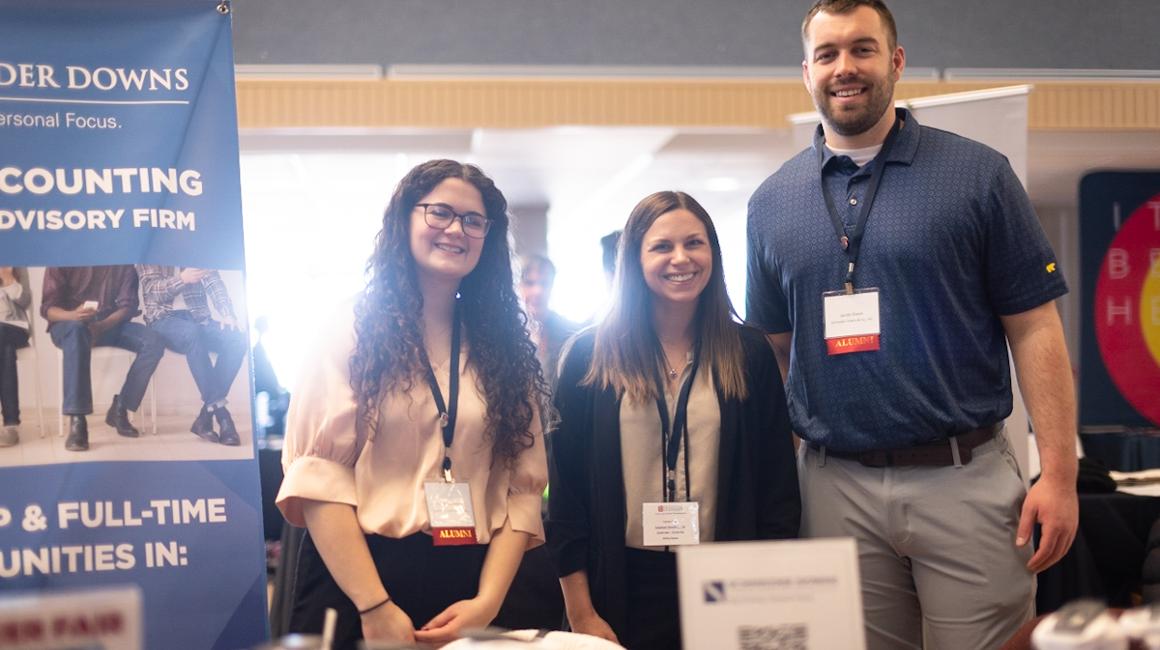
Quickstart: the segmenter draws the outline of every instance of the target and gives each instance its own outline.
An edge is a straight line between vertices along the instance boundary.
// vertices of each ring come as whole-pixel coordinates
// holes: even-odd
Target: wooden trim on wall
[[[788,126],[787,115],[814,109],[801,82],[704,79],[620,79],[610,80],[542,79],[400,80],[343,81],[243,79],[237,82],[239,125],[245,129],[350,128],[529,128],[564,125],[617,126],[736,127],[779,128]],[[1034,82],[1029,104],[1029,127],[1034,130],[1160,130],[1160,82],[1051,82]],[[1022,82],[1012,80],[999,83],[899,82],[895,95],[901,99],[1014,85]]]

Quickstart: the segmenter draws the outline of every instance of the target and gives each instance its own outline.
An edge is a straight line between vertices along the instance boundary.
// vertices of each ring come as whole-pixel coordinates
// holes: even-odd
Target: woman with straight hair
[[[477,167],[437,159],[415,167],[400,182],[387,208],[368,268],[369,282],[354,304],[343,310],[296,392],[289,412],[283,462],[285,477],[276,502],[290,523],[308,528],[299,556],[290,631],[318,633],[327,607],[339,610],[335,648],[353,648],[358,638],[441,644],[457,638],[464,629],[484,627],[496,616],[526,548],[542,543],[541,497],[548,476],[538,408],[548,395],[514,290],[505,197]]]
[[[800,506],[794,453],[781,379],[771,347],[760,332],[737,323],[725,288],[718,235],[706,210],[686,193],[666,191],[647,196],[633,210],[621,236],[612,308],[602,323],[576,336],[563,361],[555,402],[560,421],[553,435],[548,530],[572,630],[617,641],[631,650],[680,648],[675,546],[716,541],[791,538],[798,535]]]

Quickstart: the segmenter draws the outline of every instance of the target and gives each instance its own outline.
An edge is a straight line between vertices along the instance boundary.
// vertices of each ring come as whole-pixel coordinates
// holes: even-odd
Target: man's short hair
[[[614,275],[616,266],[618,245],[622,232],[621,230],[616,230],[600,238],[600,242],[602,249],[602,262],[605,273],[610,277]]]
[[[521,266],[521,280],[525,280],[530,273],[534,272],[538,274],[541,279],[546,278],[550,281],[556,276],[556,267],[547,257],[536,254],[532,254],[524,257]]]
[[[817,0],[807,13],[802,23],[801,32],[803,46],[808,42],[808,28],[811,21],[817,14],[822,12],[838,15],[850,13],[860,7],[870,7],[878,13],[887,33],[887,45],[891,51],[897,46],[897,31],[895,22],[891,12],[881,0]]]

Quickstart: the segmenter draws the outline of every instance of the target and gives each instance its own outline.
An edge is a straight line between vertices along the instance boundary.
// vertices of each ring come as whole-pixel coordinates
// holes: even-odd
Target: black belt
[[[945,439],[904,448],[877,450],[858,452],[842,452],[826,448],[824,453],[828,456],[857,461],[866,467],[912,466],[951,466],[956,464],[951,441],[956,441],[958,448],[958,464],[966,465],[971,461],[973,449],[993,439],[999,428],[997,424],[971,430]],[[807,444],[816,451],[823,447],[812,442]]]

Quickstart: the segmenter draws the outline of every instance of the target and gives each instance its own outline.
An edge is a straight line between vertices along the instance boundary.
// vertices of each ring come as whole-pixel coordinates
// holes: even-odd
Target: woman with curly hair
[[[290,523],[309,529],[300,554],[290,630],[317,633],[328,606],[340,612],[335,648],[352,647],[359,637],[442,644],[458,637],[462,629],[484,627],[496,616],[525,550],[544,541],[539,507],[547,473],[538,406],[548,395],[514,290],[505,197],[477,167],[438,159],[416,166],[401,180],[388,205],[370,262],[368,286],[331,332],[335,339],[323,348],[297,391],[289,412],[283,462],[285,477],[276,502]]]
[[[759,331],[735,323],[725,285],[718,236],[707,212],[690,196],[681,192],[658,192],[643,199],[632,211],[621,237],[610,313],[600,325],[579,335],[565,355],[555,398],[560,423],[553,435],[548,530],[572,630],[618,641],[631,650],[680,648],[681,642],[674,549],[679,545],[719,541],[788,538],[798,535],[800,507],[795,461],[782,382],[771,347]]]

